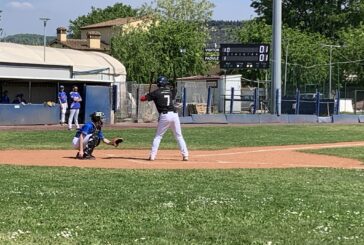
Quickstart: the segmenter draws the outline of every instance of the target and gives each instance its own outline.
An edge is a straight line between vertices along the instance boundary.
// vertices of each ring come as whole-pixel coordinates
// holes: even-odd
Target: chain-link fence
[[[154,122],[158,120],[158,114],[157,110],[153,101],[140,102],[140,98],[141,96],[146,94],[151,91],[153,91],[158,88],[155,84],[151,85],[147,84],[138,84],[134,82],[127,82],[127,113],[129,118],[130,118],[135,122]]]

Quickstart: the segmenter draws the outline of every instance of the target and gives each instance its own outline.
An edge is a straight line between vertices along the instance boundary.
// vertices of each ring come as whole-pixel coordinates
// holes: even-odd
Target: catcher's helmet
[[[159,76],[156,82],[158,87],[164,87],[168,85],[169,83],[168,79],[164,76]]]
[[[97,122],[101,121],[102,122],[104,120],[105,116],[103,112],[95,112],[90,115],[92,122]]]

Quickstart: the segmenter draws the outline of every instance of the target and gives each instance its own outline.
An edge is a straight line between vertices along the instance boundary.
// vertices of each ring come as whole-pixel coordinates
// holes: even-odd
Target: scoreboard
[[[219,54],[220,68],[225,69],[245,69],[249,68],[256,69],[265,69],[269,68],[269,44],[220,44]]]

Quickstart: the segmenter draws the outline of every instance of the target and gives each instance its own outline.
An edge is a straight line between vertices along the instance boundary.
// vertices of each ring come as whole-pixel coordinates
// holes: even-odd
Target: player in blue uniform
[[[75,149],[78,149],[78,152],[76,156],[77,159],[85,159],[92,160],[96,158],[92,154],[95,147],[99,145],[100,141],[102,141],[106,144],[115,146],[114,142],[111,141],[105,138],[103,134],[102,129],[104,117],[104,112],[95,112],[90,115],[91,121],[84,124],[76,133],[72,141],[72,144]]]
[[[58,94],[58,99],[60,104],[61,110],[61,125],[64,125],[65,123],[65,118],[66,112],[68,107],[67,96],[66,92],[64,92],[64,86],[62,85],[60,85],[60,90]]]
[[[73,120],[75,124],[77,129],[79,129],[78,118],[81,105],[80,103],[82,100],[82,98],[78,92],[78,88],[77,86],[73,86],[73,88],[71,92],[70,93],[70,97],[72,101],[71,105],[70,106],[70,113],[68,123],[68,129],[71,130],[72,130],[72,122]]]

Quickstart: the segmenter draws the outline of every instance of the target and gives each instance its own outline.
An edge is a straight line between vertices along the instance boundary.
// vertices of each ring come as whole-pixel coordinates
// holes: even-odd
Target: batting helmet
[[[103,112],[95,112],[90,115],[92,122],[97,122],[101,121],[102,122],[104,120],[105,116]]]
[[[164,76],[159,76],[156,82],[158,87],[164,87],[168,85],[169,83],[168,79]]]

